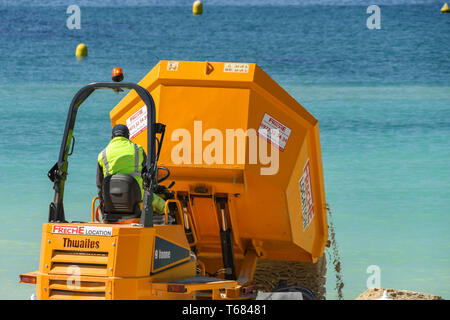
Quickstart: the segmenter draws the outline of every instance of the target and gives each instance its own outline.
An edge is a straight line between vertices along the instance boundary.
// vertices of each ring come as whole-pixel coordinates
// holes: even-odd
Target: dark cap
[[[121,124],[117,124],[119,125],[114,126],[112,130],[112,136],[115,137],[120,137],[118,136],[129,138],[129,131],[126,125]]]

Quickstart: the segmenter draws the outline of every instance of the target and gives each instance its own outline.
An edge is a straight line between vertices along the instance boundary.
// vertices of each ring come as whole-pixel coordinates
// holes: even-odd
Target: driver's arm
[[[96,183],[98,191],[98,195],[101,200],[102,200],[102,192],[103,174],[103,170],[99,163],[97,165],[96,179]]]

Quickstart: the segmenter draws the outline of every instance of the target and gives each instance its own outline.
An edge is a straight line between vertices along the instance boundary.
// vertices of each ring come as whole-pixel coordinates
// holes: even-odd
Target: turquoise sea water
[[[256,62],[319,120],[327,200],[333,213],[342,263],[345,299],[353,299],[366,289],[369,265],[378,265],[381,271],[381,286],[432,293],[450,298],[450,93],[450,16],[439,13],[440,1],[418,1],[410,6],[398,1],[379,1],[381,12],[381,30],[368,30],[366,25],[368,1],[304,1],[284,1],[275,6],[268,2],[245,1],[241,6],[237,2],[211,1],[202,17],[191,16],[191,1],[172,1],[166,6],[140,6],[143,1],[120,3],[116,1],[105,2],[108,6],[93,6],[91,1],[79,1],[82,14],[80,30],[68,30],[66,25],[68,1],[59,1],[57,6],[42,6],[45,2],[26,1],[21,5],[11,1],[0,1],[0,212],[0,300],[29,298],[33,287],[18,284],[18,273],[36,270],[38,266],[42,223],[46,221],[54,190],[46,174],[57,158],[70,100],[80,87],[90,82],[108,80],[112,67],[119,66],[125,71],[126,80],[137,82],[161,59],[211,61]],[[90,203],[95,192],[95,167],[97,154],[107,142],[110,133],[109,110],[124,96],[96,91],[80,111],[76,127],[76,150],[70,161],[70,173],[65,201],[66,212],[70,220],[85,220],[90,213]],[[90,57],[78,63],[74,56],[75,46],[81,42],[87,43]],[[333,272],[329,270],[328,298],[335,298]]]

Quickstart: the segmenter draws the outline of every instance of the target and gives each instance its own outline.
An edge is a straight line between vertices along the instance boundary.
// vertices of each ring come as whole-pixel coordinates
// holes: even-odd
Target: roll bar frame
[[[50,180],[54,182],[54,200],[50,204],[49,215],[48,222],[66,222],[63,204],[64,190],[68,169],[68,158],[78,109],[81,105],[95,90],[102,89],[111,89],[117,92],[126,89],[134,90],[145,104],[147,108],[147,156],[145,172],[142,172],[144,194],[143,201],[143,208],[140,219],[140,224],[145,227],[153,227],[153,209],[152,205],[153,195],[153,190],[156,183],[157,176],[156,155],[156,114],[154,101],[150,93],[144,88],[134,83],[102,82],[96,82],[87,85],[79,90],[73,98],[69,109],[62,141],[59,154],[58,162],[52,167],[48,173]]]

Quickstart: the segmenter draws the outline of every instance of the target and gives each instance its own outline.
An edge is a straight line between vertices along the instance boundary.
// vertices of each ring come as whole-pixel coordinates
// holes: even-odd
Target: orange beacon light
[[[123,72],[121,68],[117,67],[112,70],[112,80],[115,82],[121,82],[124,78]]]

